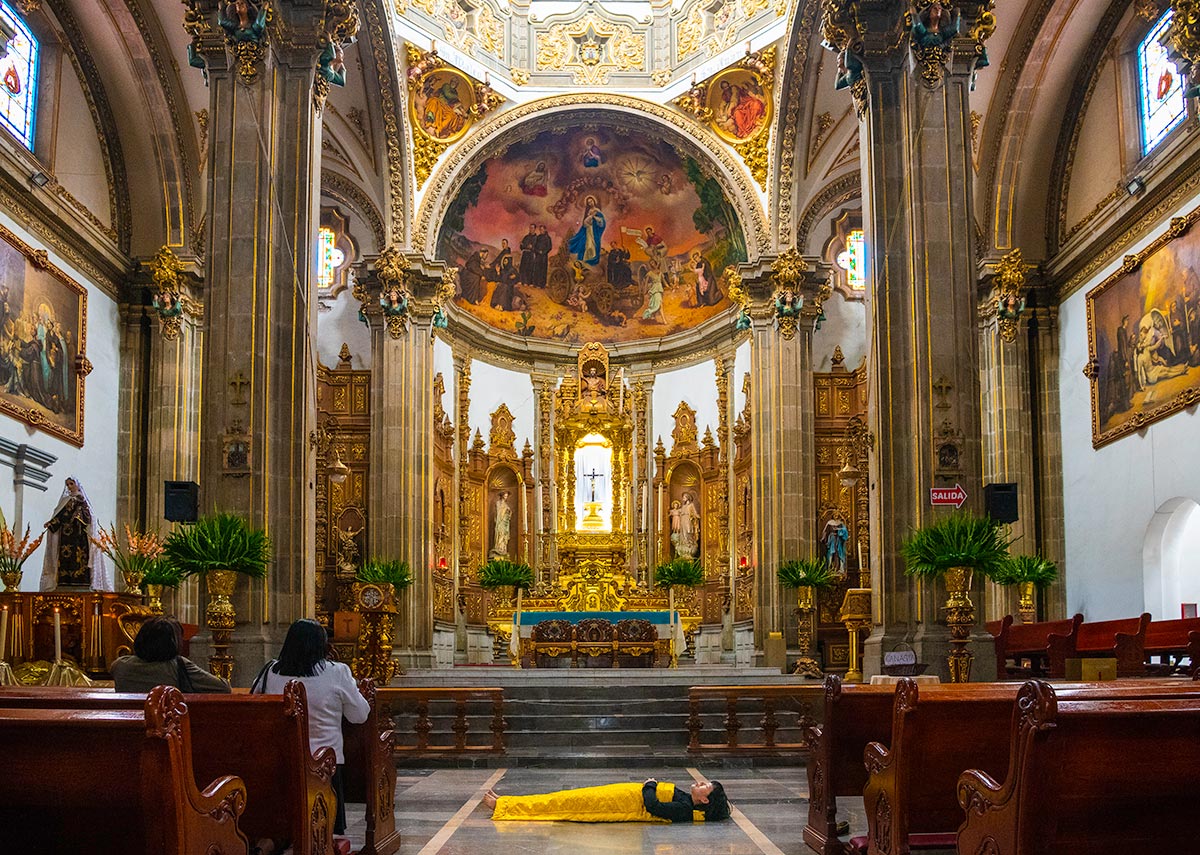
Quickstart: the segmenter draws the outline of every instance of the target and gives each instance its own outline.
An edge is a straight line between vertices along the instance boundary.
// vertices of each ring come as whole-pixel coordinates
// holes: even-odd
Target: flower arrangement
[[[7,591],[19,587],[22,574],[22,565],[40,545],[44,537],[44,533],[31,541],[31,530],[28,525],[24,536],[19,542],[14,533],[5,525],[0,524],[0,577],[3,581]]]
[[[131,591],[140,587],[146,574],[160,562],[164,551],[163,540],[153,532],[135,532],[127,524],[124,529],[125,538],[123,543],[114,524],[107,529],[100,527],[98,537],[90,539],[93,544],[111,559],[122,574],[127,588]]]

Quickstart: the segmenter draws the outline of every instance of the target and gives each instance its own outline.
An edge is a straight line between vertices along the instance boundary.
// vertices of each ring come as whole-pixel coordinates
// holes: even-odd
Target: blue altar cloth
[[[646,620],[654,624],[671,624],[670,612],[666,610],[654,611],[623,611],[619,612],[601,611],[522,611],[519,624],[523,627],[530,626],[546,620],[566,620],[574,624],[586,619],[602,619],[615,623],[621,620],[638,619]]]

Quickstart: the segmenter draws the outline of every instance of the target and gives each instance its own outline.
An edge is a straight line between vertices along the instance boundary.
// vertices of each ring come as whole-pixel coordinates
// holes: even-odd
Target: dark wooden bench
[[[1081,613],[1068,620],[1052,621],[1025,624],[1015,623],[1011,614],[999,621],[988,622],[985,627],[994,638],[994,642],[998,679],[1053,675],[1064,678],[1066,653],[1060,643],[1052,648],[1050,638],[1073,640],[1084,618]],[[1028,658],[1030,667],[1023,667],[1021,663]],[[1013,665],[1007,664],[1011,658]]]
[[[1066,638],[1055,636],[1050,639],[1050,657],[1052,663],[1063,662],[1063,670],[1059,671],[1052,667],[1050,677],[1066,677],[1065,660],[1069,658],[1112,658],[1116,660],[1116,677],[1142,676],[1145,672],[1145,637],[1150,618],[1149,613],[1143,613],[1140,617],[1080,624],[1074,636]]]
[[[4,852],[25,853],[112,855],[197,855],[247,853],[247,838],[239,829],[239,819],[248,803],[247,788],[241,779],[225,773],[198,790],[188,709],[175,688],[158,687],[134,709],[0,708],[0,757],[4,757],[4,773],[0,777],[0,832]]]
[[[1187,670],[1193,676],[1200,672],[1200,617],[1165,621],[1151,621],[1147,627],[1144,645],[1148,671],[1166,674],[1175,673],[1182,666],[1182,660],[1187,659],[1188,663]],[[1159,662],[1151,662],[1156,657]]]
[[[863,752],[870,742],[890,739],[894,687],[845,684],[836,676],[830,675],[825,678],[822,722],[809,728],[806,740],[810,755],[806,770],[809,790],[809,810],[802,837],[808,846],[822,855],[842,855],[846,845],[838,836],[837,797],[861,797],[868,776],[863,763]]]
[[[236,694],[191,694],[184,696],[188,713],[195,774],[203,782],[226,772],[238,775],[244,782],[248,797],[239,825],[252,844],[263,838],[288,841],[296,855],[332,855],[335,802],[330,780],[337,765],[333,749],[325,748],[312,755],[309,748],[307,704],[303,684],[290,680],[282,695]],[[77,709],[92,712],[139,709],[146,699],[142,695],[65,689],[25,689],[0,690],[0,709],[25,708]]]
[[[958,834],[958,853],[999,855],[1124,855],[1130,853],[1189,851],[1187,819],[1200,797],[1200,701],[1193,697],[1178,699],[1142,699],[1064,700],[1049,684],[1033,681],[1022,687],[1014,709],[1008,776],[1001,783],[982,770],[965,771],[958,781],[957,796],[965,817]]]
[[[389,855],[399,850],[402,840],[395,821],[396,770],[393,758],[393,738],[392,723],[379,707],[377,690],[372,679],[358,680],[359,690],[372,709],[366,721],[356,725],[343,720],[344,752],[345,756],[344,787],[347,802],[365,803],[366,830],[364,846],[359,850],[360,855]]]

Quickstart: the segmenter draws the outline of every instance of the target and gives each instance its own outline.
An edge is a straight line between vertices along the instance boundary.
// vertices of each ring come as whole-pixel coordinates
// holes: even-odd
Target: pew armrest
[[[882,774],[893,762],[894,756],[885,746],[877,742],[870,742],[864,750],[864,763],[870,775]]]
[[[902,796],[897,787],[897,774],[896,753],[877,742],[871,742],[864,748],[864,762],[869,775],[863,794],[863,805],[868,819],[868,853],[875,855],[897,851],[893,843],[907,838],[907,825],[902,815],[906,808],[899,800]]]
[[[959,827],[958,841],[959,851],[972,853],[986,851],[995,855],[1018,855],[1016,831],[1017,810],[1013,795],[1015,788],[1000,784],[981,770],[967,770],[960,775],[957,786],[957,799],[965,814],[964,823]],[[990,840],[993,848],[985,849],[985,843]]]

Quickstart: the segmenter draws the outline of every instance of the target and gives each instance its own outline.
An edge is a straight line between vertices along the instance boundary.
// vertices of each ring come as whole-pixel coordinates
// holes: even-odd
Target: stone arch
[[[681,115],[650,103],[626,96],[590,93],[542,99],[505,112],[485,123],[461,145],[456,147],[431,177],[415,220],[412,246],[431,259],[435,257],[438,227],[462,185],[484,160],[496,155],[517,140],[555,127],[604,122],[660,136],[707,167],[738,214],[746,240],[747,253],[751,262],[769,250],[770,237],[764,211],[751,177],[714,134]]]
[[[1196,571],[1195,556],[1200,550],[1200,503],[1189,497],[1174,497],[1159,506],[1147,527],[1142,549],[1143,567],[1144,608],[1157,620],[1179,619],[1181,602],[1200,603],[1200,572]]]

